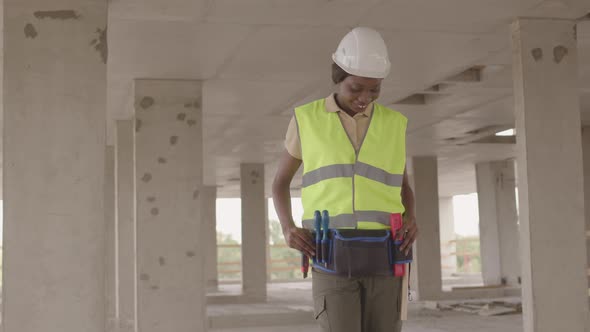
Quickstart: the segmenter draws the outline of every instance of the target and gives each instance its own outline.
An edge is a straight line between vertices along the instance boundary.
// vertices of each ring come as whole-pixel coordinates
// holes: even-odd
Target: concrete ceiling
[[[331,55],[343,35],[352,27],[360,25],[379,29],[387,42],[392,60],[392,74],[384,81],[379,101],[403,113],[409,118],[408,155],[435,155],[439,156],[440,196],[475,192],[474,162],[512,158],[515,154],[513,144],[473,143],[469,141],[492,134],[498,129],[512,127],[514,122],[513,110],[510,38],[509,26],[516,16],[578,19],[590,12],[590,0],[448,0],[444,1],[404,0],[111,0],[109,12],[109,42],[108,85],[109,141],[113,141],[113,120],[130,118],[133,113],[133,78],[204,79],[203,101],[205,160],[205,184],[219,186],[220,197],[239,197],[239,166],[241,162],[265,162],[268,193],[283,144],[284,135],[294,106],[328,95],[333,89],[330,80]],[[590,21],[580,21],[578,28],[580,71],[580,92],[584,121],[590,124]]]

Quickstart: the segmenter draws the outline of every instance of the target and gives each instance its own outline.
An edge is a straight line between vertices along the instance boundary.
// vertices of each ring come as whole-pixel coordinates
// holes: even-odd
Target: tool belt
[[[385,276],[394,276],[393,270],[394,264],[403,264],[412,262],[412,250],[406,255],[398,249],[403,241],[392,239],[391,230],[370,230],[348,229],[330,229],[328,239],[328,244],[329,248],[327,257],[322,257],[321,250],[316,250],[316,257],[313,258],[313,267],[318,271],[351,278],[360,277]]]

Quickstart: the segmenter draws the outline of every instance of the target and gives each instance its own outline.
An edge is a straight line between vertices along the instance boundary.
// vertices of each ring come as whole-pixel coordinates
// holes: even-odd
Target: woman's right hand
[[[286,242],[289,247],[296,249],[300,251],[310,258],[315,256],[315,245],[313,241],[313,237],[311,231],[301,228],[295,226],[291,226],[283,230],[283,234]]]

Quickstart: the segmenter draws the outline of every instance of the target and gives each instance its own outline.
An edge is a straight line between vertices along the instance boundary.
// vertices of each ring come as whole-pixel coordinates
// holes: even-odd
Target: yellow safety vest
[[[401,201],[401,189],[406,160],[405,139],[407,118],[400,113],[375,103],[371,116],[369,127],[357,155],[337,113],[326,112],[324,98],[296,108],[295,113],[302,150],[302,158],[304,167],[302,185],[303,227],[313,229],[314,210],[328,210],[330,215],[330,228],[389,229],[389,217],[391,213],[404,213],[404,207]]]

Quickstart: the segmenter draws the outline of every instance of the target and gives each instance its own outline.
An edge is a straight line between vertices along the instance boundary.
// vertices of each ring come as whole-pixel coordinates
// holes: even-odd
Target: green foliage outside
[[[481,273],[480,241],[478,237],[462,237],[457,235],[456,245],[457,261],[457,272],[462,273]]]
[[[276,280],[291,280],[301,278],[300,266],[301,262],[301,257],[299,252],[286,246],[279,222],[275,220],[270,220],[269,225],[269,252],[271,263],[269,267],[269,276],[271,281]],[[218,256],[218,277],[220,282],[240,282],[242,277],[241,270],[241,245],[230,235],[217,232]]]
[[[217,240],[218,248],[217,252],[218,258],[218,280],[221,282],[240,282],[242,277],[241,270],[241,245],[230,235],[217,232]]]

